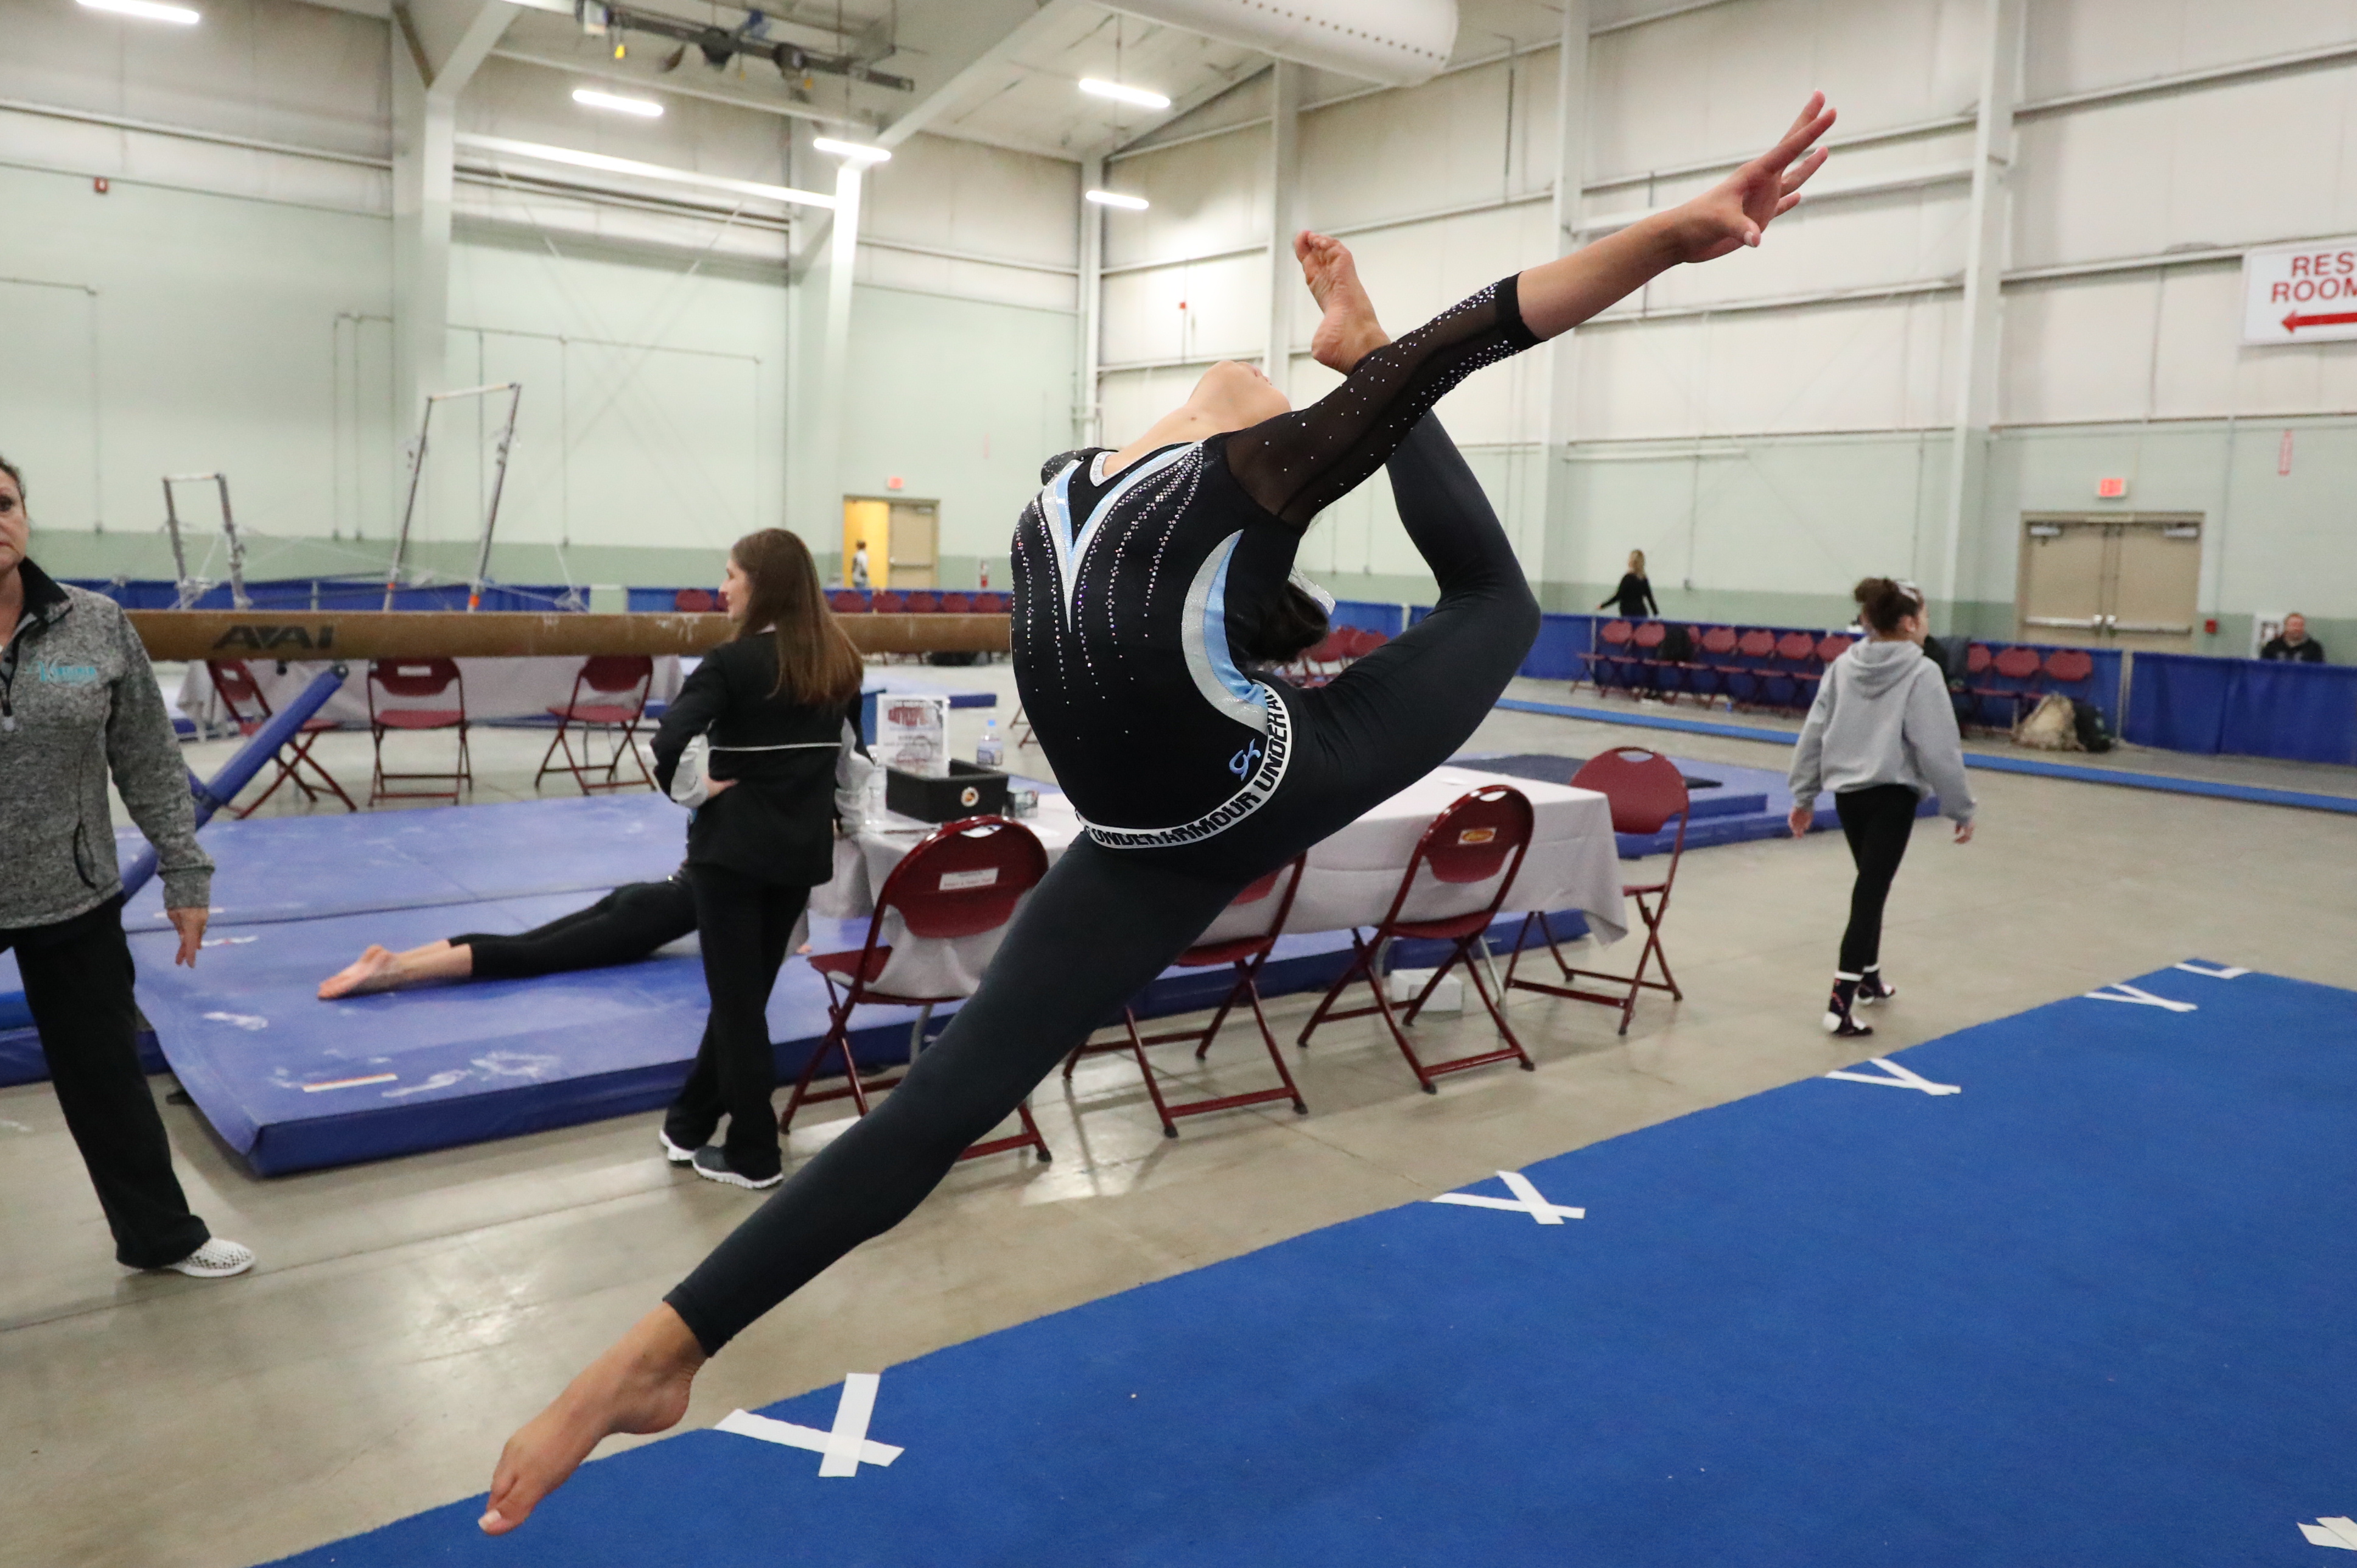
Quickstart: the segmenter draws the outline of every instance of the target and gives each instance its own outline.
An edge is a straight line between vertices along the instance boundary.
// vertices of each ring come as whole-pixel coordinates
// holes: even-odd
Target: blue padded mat
[[[285,1561],[305,1565],[616,1568],[650,1563],[1072,1568],[1456,1563],[1482,1568],[1728,1563],[1752,1568],[2111,1568],[2317,1562],[2301,1524],[2357,1514],[2346,1402],[2357,1378],[2357,1255],[2342,1242],[2357,1221],[2357,993],[2255,974],[2166,969],[2132,983],[2153,1001],[2070,999],[1904,1051],[1900,1067],[1957,1093],[1812,1079],[1526,1167],[1539,1194],[1586,1217],[1544,1227],[1528,1213],[1415,1202],[966,1343],[884,1371],[868,1436],[904,1450],[889,1466],[822,1481],[816,1455],[708,1430],[591,1462],[514,1536],[479,1535],[479,1496]],[[838,1402],[826,1388],[761,1412],[824,1431]]]

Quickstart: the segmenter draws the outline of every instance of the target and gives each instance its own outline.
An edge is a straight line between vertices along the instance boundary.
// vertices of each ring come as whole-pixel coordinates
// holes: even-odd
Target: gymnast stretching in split
[[[1487,288],[1394,343],[1385,339],[1342,245],[1305,233],[1295,247],[1323,312],[1312,352],[1347,376],[1337,391],[1300,412],[1249,367],[1215,366],[1183,406],[1119,452],[1078,452],[1052,460],[1016,532],[1015,662],[1023,701],[1058,776],[1088,828],[1025,905],[979,989],[888,1097],[815,1156],[504,1448],[480,1525],[495,1535],[515,1528],[608,1434],[660,1432],[683,1417],[695,1370],[734,1336],[859,1243],[890,1229],[1092,1028],[1156,976],[1252,880],[1329,835],[1448,757],[1491,710],[1535,637],[1539,612],[1502,530],[1429,409],[1470,371],[1568,330],[1676,263],[1706,261],[1755,242],[1824,157],[1812,149],[1835,118],[1816,95],[1780,144],[1702,197]],[[1266,618],[1286,613],[1295,547],[1314,516],[1388,463],[1402,520],[1441,586],[1430,616],[1325,687],[1303,692],[1246,678],[1235,660]]]

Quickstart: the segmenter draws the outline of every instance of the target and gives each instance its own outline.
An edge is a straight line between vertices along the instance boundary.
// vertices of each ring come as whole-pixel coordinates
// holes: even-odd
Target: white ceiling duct
[[[1394,86],[1412,86],[1432,79],[1448,62],[1458,27],[1456,0],[1119,0],[1109,7],[1307,65]]]

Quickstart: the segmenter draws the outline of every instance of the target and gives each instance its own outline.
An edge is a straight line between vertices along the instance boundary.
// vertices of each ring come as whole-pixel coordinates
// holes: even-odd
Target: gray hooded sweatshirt
[[[1942,671],[1911,641],[1860,640],[1828,665],[1796,747],[1788,780],[1796,801],[1811,801],[1826,787],[1837,793],[1880,785],[1903,784],[1921,796],[1937,794],[1943,814],[1959,822],[1971,821],[1975,804],[1965,773],[1958,727]]]
[[[27,560],[19,566],[26,599],[16,630],[0,653],[0,929],[45,926],[72,918],[116,895],[121,886],[107,789],[110,771],[135,822],[157,848],[167,908],[206,907],[212,863],[197,843],[188,776],[145,648],[116,604],[102,596],[56,583]]]

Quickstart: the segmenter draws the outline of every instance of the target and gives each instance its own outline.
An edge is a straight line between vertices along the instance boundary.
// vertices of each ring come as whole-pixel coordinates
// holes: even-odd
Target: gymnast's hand
[[[706,779],[705,800],[707,803],[727,790],[734,788],[738,781],[733,779]]]
[[[1766,153],[1741,166],[1717,186],[1667,213],[1671,242],[1679,260],[1694,263],[1717,259],[1742,247],[1758,245],[1769,222],[1799,203],[1799,188],[1824,163],[1827,155],[1822,146],[1810,150],[1833,124],[1836,116],[1822,92],[1813,93],[1785,136]]]
[[[1788,816],[1788,822],[1792,836],[1797,839],[1804,837],[1810,831],[1813,822],[1813,811],[1811,805],[1801,803],[1794,803]]]
[[[175,964],[193,967],[209,918],[209,908],[199,907],[167,908],[167,917],[178,934],[179,941]]]

